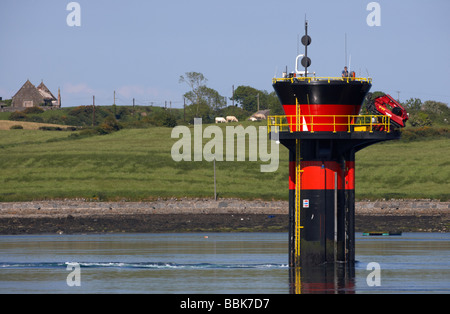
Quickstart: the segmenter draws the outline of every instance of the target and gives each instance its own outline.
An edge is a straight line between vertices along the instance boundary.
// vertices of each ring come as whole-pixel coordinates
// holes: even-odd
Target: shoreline
[[[277,201],[222,199],[216,201],[212,199],[171,198],[145,202],[94,202],[83,200],[64,200],[0,203],[0,235],[36,234],[64,234],[109,233],[216,232],[288,232],[288,201]],[[355,203],[355,232],[379,231],[422,232],[448,232],[450,227],[450,202],[442,202],[430,200],[382,200],[378,201],[363,201]]]

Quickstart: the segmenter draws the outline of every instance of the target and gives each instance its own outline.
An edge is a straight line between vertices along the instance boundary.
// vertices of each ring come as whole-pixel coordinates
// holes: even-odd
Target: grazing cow
[[[227,122],[238,122],[238,119],[234,116],[227,116],[226,119]]]
[[[228,122],[224,119],[226,118],[220,117],[216,117],[215,119],[215,123],[225,123]]]

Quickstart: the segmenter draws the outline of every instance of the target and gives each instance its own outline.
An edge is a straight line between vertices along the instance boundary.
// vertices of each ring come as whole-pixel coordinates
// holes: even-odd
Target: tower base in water
[[[335,262],[351,264],[355,263],[355,228],[354,224],[355,206],[355,153],[366,147],[379,142],[400,138],[400,132],[396,131],[386,132],[381,131],[353,132],[289,132],[279,132],[279,142],[289,149],[289,266],[294,267],[316,266]]]

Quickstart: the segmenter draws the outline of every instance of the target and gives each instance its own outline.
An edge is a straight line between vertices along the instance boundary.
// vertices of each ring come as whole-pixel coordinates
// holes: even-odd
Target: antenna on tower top
[[[307,77],[307,69],[311,64],[311,60],[308,58],[307,53],[307,46],[311,44],[311,38],[312,37],[308,36],[308,22],[306,19],[306,14],[305,17],[305,34],[302,38],[301,41],[302,43],[305,47],[305,54],[301,61],[301,63],[305,68],[305,77]]]
[[[347,35],[345,32],[345,64],[344,62],[345,66],[349,65],[347,63]]]

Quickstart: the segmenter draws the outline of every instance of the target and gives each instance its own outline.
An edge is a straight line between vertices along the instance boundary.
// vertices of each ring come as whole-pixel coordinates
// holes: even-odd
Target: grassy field
[[[22,121],[18,121],[0,120],[0,130],[9,130],[13,126],[21,126],[25,130],[38,130],[40,126],[41,127],[46,127],[44,126],[51,127],[59,127],[63,129],[67,128],[69,126],[65,125],[50,124],[42,123],[28,122]]]
[[[356,194],[358,199],[367,198],[392,198],[396,199],[407,198],[424,198],[446,200],[450,200],[450,140],[446,138],[417,141],[405,143],[400,141],[396,141],[376,144],[361,151],[356,154]]]
[[[0,130],[0,201],[24,201],[50,199],[81,198],[96,200],[126,200],[133,201],[154,199],[160,197],[213,197],[213,163],[204,161],[198,162],[174,162],[171,157],[171,146],[178,140],[171,138],[171,128],[161,127],[142,129],[125,129],[108,135],[85,137],[70,136],[79,132],[27,130]],[[428,198],[448,200],[450,188],[450,141],[446,138],[403,143],[399,141],[375,145],[357,153],[356,186],[356,197],[376,199],[383,198]],[[271,173],[260,173],[260,162],[216,162],[218,197],[277,199],[288,199],[288,151],[280,145],[280,165],[278,171]],[[204,139],[203,144],[210,140]]]

